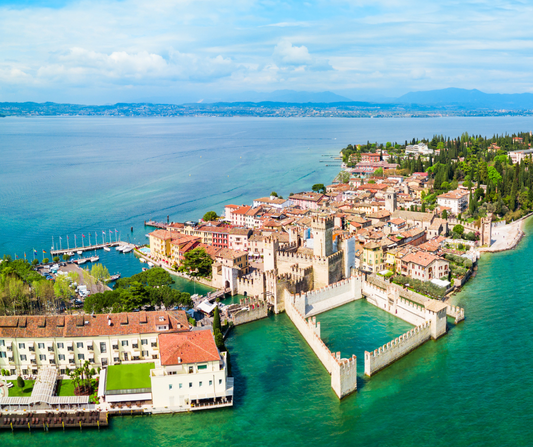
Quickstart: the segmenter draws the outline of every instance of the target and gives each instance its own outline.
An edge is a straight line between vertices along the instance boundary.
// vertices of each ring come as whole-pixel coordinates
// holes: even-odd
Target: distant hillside
[[[396,99],[398,103],[407,104],[412,104],[443,107],[449,108],[478,109],[483,109],[498,110],[502,109],[511,110],[528,110],[533,109],[533,94],[529,93],[515,94],[491,94],[482,92],[476,89],[470,90],[455,88],[446,88],[446,89],[426,91],[410,92]]]
[[[265,102],[292,103],[322,103],[345,102],[351,102],[352,99],[342,96],[341,96],[329,91],[319,92],[296,91],[290,90],[279,90],[271,92],[255,92],[253,91],[240,93],[227,98],[224,102],[250,102],[254,103]]]

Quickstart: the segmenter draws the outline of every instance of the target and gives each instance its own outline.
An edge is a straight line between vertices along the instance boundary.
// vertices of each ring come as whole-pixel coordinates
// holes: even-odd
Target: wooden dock
[[[56,429],[74,428],[81,429],[88,427],[96,428],[105,427],[109,425],[107,412],[97,411],[77,411],[71,412],[61,411],[38,412],[30,412],[19,413],[21,412],[4,414],[0,415],[0,429],[9,429],[13,431],[16,429],[35,430],[42,430],[47,431],[51,428]]]

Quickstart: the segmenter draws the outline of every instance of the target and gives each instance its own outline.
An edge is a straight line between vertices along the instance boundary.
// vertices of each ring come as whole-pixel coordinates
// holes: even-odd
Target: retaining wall
[[[333,354],[320,338],[320,323],[316,323],[316,317],[306,320],[289,300],[286,305],[285,309],[288,316],[331,376],[331,387],[340,399],[357,390],[357,365],[356,356],[354,355],[349,359],[341,359],[340,353]]]
[[[404,334],[379,348],[371,352],[365,351],[365,373],[368,377],[386,367],[416,348],[431,338],[431,322],[428,321]]]

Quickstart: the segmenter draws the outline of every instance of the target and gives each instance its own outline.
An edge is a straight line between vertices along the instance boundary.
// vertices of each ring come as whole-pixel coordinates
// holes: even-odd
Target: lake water
[[[129,445],[161,446],[190,445],[275,446],[342,445],[383,446],[504,446],[531,445],[533,435],[532,300],[533,281],[529,261],[533,249],[532,220],[526,226],[526,237],[516,251],[482,256],[478,274],[453,301],[466,309],[467,319],[437,341],[430,341],[369,380],[362,375],[363,350],[374,348],[409,329],[408,325],[364,302],[352,303],[319,316],[325,341],[331,349],[358,356],[359,376],[357,392],[339,402],[330,388],[330,377],[284,313],[237,328],[226,341],[231,355],[236,392],[234,408],[173,416],[112,418],[109,430],[1,433],[2,445],[38,446],[59,443],[76,446]],[[322,154],[335,154],[348,143],[430,137],[435,133],[456,136],[464,131],[486,135],[533,129],[532,118],[462,118],[402,120],[292,119],[119,119],[90,118],[14,119],[0,119],[0,236],[1,251],[10,253],[50,246],[51,236],[118,228],[124,236],[133,224],[133,238],[141,239],[145,232],[141,222],[150,217],[164,219],[168,213],[174,221],[200,217],[207,208],[220,211],[224,202],[244,203],[275,190],[283,195],[307,188],[315,182],[329,182],[338,169],[319,163]],[[129,258],[111,252],[117,269]]]

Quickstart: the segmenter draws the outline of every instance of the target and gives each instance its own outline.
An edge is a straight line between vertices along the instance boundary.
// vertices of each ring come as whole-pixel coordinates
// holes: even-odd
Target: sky
[[[514,93],[533,92],[533,23],[533,1],[522,1],[334,0],[285,1],[271,0],[16,0],[0,0],[0,101],[46,101],[91,104],[110,104],[118,102],[150,102],[173,103],[243,99],[247,92],[270,92],[284,89],[316,92],[331,91],[355,100],[400,96],[406,92],[454,87],[479,90],[489,93]]]

